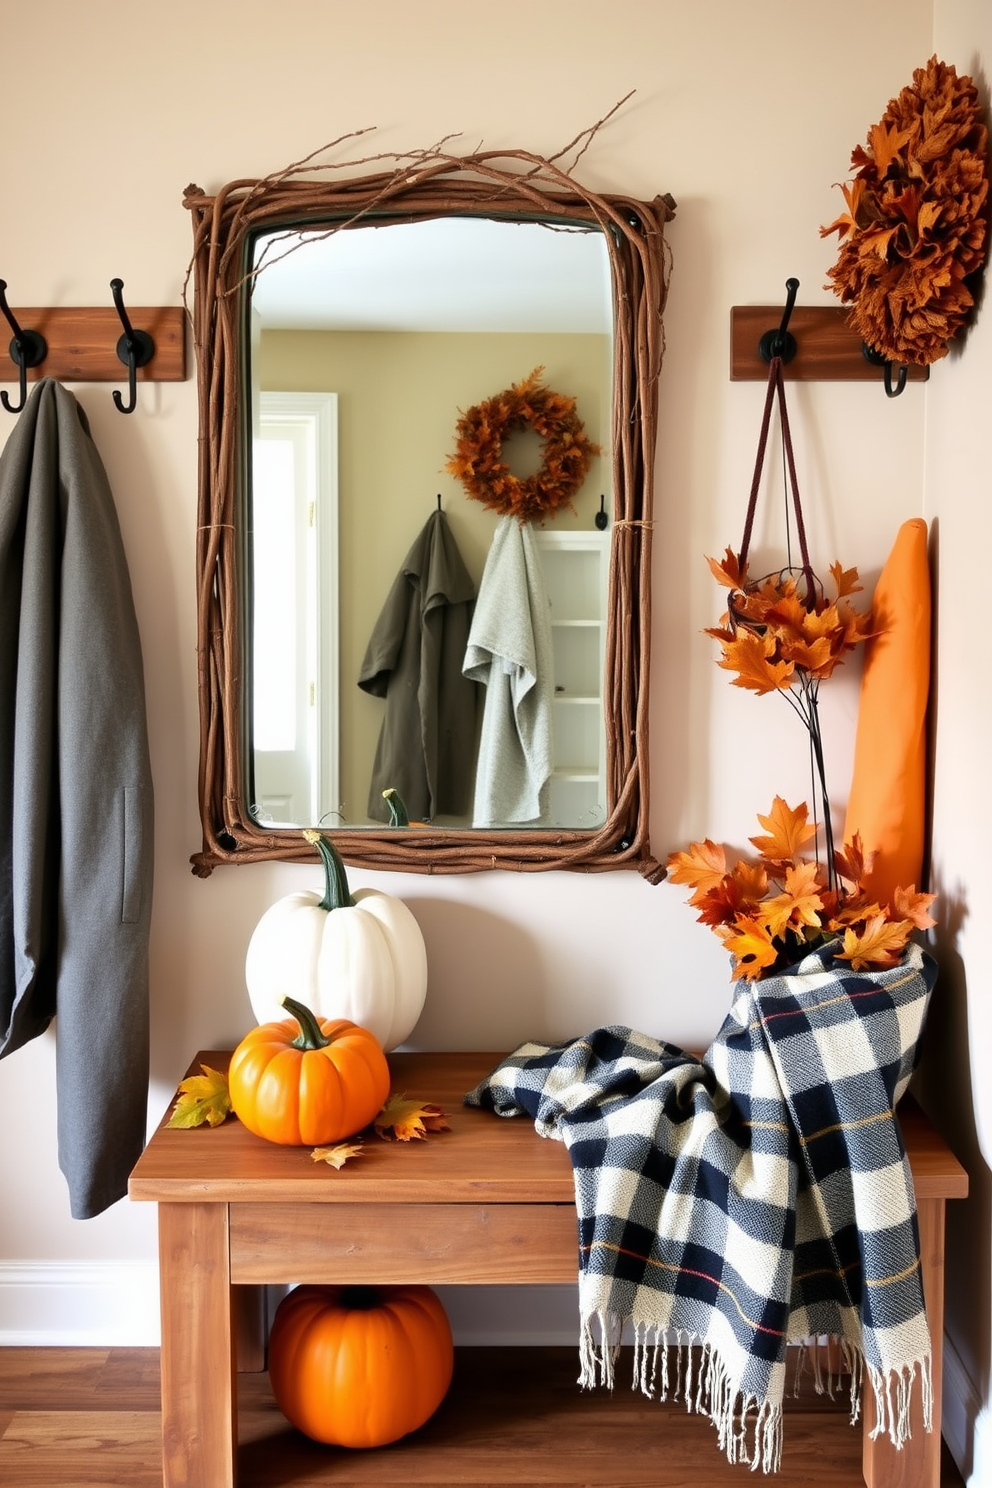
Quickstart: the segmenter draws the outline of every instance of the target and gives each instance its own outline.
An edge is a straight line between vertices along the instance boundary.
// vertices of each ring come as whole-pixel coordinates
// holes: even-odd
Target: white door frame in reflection
[[[268,825],[319,824],[318,814],[339,797],[338,654],[338,410],[335,392],[262,392],[258,395],[253,466],[253,563],[251,581],[253,620],[252,730],[254,742],[252,815]],[[265,458],[270,446],[282,451],[275,461]],[[292,632],[292,645],[280,638],[288,627]],[[271,649],[272,665],[266,668],[265,657]]]

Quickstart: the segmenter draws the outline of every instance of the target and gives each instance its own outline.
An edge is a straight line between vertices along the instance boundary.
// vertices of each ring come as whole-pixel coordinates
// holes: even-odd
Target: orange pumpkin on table
[[[283,1003],[294,1018],[282,1022],[262,1024],[250,1030],[232,1055],[228,1076],[231,1105],[244,1126],[259,1136],[280,1144],[310,1146],[337,1142],[361,1130],[377,1115],[389,1094],[390,1078],[387,1062],[376,1037],[368,1030],[346,1019],[319,1021],[308,1008],[287,997]]]
[[[373,1448],[397,1440],[426,1422],[443,1400],[453,1375],[453,1347],[451,1330],[441,1302],[431,1288],[422,1285],[337,1287],[305,1285],[295,1288],[278,1304],[269,1339],[269,1376],[276,1403],[292,1425],[316,1441],[354,1448]]]

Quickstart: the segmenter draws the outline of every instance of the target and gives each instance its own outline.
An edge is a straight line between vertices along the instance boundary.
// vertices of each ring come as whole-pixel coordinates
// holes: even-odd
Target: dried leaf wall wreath
[[[443,468],[463,483],[469,496],[502,515],[514,515],[520,522],[555,514],[564,506],[574,510],[571,499],[583,483],[593,458],[601,449],[587,438],[573,398],[551,390],[541,382],[542,367],[537,367],[526,379],[463,413],[456,426],[457,449]],[[543,440],[543,462],[540,470],[527,478],[516,477],[502,458],[503,440],[529,425]]]
[[[848,209],[820,234],[839,233],[840,249],[836,264],[828,271],[837,295],[852,306],[848,320],[867,345],[893,362],[927,365],[943,357],[974,306],[974,277],[985,261],[988,205],[987,131],[974,82],[934,56],[888,106],[880,121],[869,130],[866,146],[855,147],[850,160],[858,172],[850,183],[841,186]]]

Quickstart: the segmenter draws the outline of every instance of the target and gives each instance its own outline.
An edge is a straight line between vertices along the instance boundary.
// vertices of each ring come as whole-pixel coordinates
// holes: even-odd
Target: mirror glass
[[[665,873],[649,849],[648,697],[654,465],[669,256],[664,233],[675,203],[588,191],[556,160],[513,149],[454,156],[437,146],[403,155],[316,164],[314,156],[261,179],[239,178],[210,195],[192,185],[183,196],[193,224],[190,319],[196,358],[199,428],[197,527],[198,791],[203,840],[193,872],[261,860],[312,861],[316,850],[300,828],[320,825],[350,865],[425,873],[634,869],[655,882]],[[489,508],[496,480],[513,499],[537,488],[542,500],[524,524]],[[551,406],[551,421],[539,435],[535,402]]]
[[[597,829],[608,815],[603,695],[612,489],[611,435],[614,349],[611,268],[606,236],[598,225],[446,217],[331,232],[265,232],[254,239],[250,306],[250,651],[250,811],[266,829],[380,827],[392,819],[384,790],[395,789],[412,817],[443,829]],[[517,520],[487,509],[446,469],[460,416],[537,370],[544,385],[572,399],[586,435],[599,449],[569,507],[531,523],[527,534],[500,531]],[[502,458],[521,479],[540,468],[545,450],[537,432],[526,426],[503,441]]]

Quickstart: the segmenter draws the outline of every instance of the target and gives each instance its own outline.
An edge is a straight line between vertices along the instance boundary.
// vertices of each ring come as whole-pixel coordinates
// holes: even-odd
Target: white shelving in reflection
[[[609,532],[541,529],[536,532],[550,600],[554,658],[554,770],[551,783],[551,814],[555,825],[594,829],[606,819],[605,738],[603,696]]]

